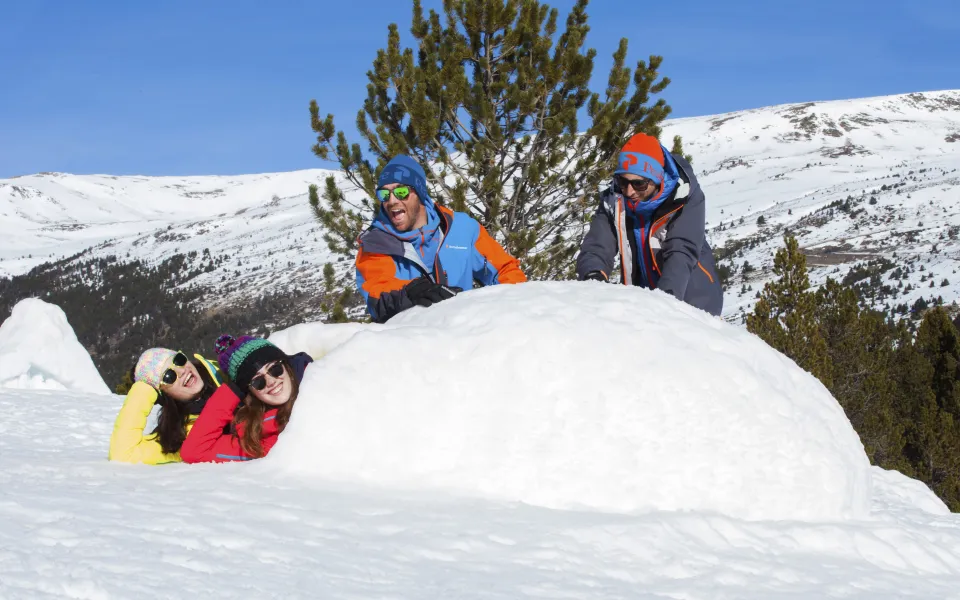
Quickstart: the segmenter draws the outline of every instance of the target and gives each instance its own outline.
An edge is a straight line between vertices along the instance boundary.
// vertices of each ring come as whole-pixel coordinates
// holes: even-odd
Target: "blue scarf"
[[[624,195],[624,202],[629,214],[633,217],[629,222],[634,234],[637,247],[638,271],[641,285],[651,289],[655,288],[659,278],[650,263],[649,233],[651,228],[653,215],[662,204],[672,196],[678,185],[680,175],[678,166],[669,152],[664,149],[665,166],[664,170],[663,189],[659,194],[647,201],[632,203]]]

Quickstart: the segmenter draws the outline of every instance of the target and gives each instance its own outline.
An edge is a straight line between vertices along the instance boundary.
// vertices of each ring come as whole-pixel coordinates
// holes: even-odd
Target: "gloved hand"
[[[608,280],[606,276],[602,272],[598,271],[591,271],[585,275],[582,279],[584,281],[594,281],[607,282]]]
[[[426,276],[422,276],[407,284],[404,289],[408,297],[413,304],[424,307],[428,307],[433,304],[453,297],[463,289],[445,286],[436,283]]]

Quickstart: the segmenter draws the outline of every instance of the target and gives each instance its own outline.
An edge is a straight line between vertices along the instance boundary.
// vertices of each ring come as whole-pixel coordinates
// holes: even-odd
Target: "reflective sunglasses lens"
[[[255,390],[260,391],[264,389],[266,385],[266,381],[263,375],[258,375],[251,380],[250,387]]]
[[[385,202],[389,199],[390,195],[390,190],[384,189],[378,189],[376,192],[378,197],[381,202]]]
[[[178,376],[176,372],[172,369],[167,369],[163,374],[162,379],[162,383],[169,385],[173,384],[177,380]]]
[[[187,359],[186,355],[179,351],[174,357],[172,362],[173,366],[182,367],[187,363]]]
[[[279,378],[284,372],[284,367],[282,363],[277,362],[270,367],[267,372],[274,378]]]
[[[407,186],[399,186],[393,190],[394,195],[400,200],[403,200],[407,198],[410,192],[410,188]]]

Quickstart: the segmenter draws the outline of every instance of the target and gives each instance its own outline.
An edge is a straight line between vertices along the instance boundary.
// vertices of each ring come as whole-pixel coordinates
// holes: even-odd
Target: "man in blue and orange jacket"
[[[384,323],[398,313],[414,306],[429,306],[472,288],[475,280],[484,286],[505,283],[519,283],[527,281],[518,260],[506,252],[488,233],[480,223],[468,215],[435,205],[427,191],[425,171],[417,162],[404,154],[393,158],[383,169],[378,179],[377,196],[381,204],[378,216],[358,240],[359,249],[356,261],[357,287],[366,300],[368,311],[375,322]]]

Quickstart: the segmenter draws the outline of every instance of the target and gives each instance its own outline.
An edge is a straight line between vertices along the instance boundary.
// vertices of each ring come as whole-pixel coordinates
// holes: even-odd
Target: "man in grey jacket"
[[[705,198],[689,163],[681,157],[673,156],[652,136],[637,133],[621,148],[612,186],[601,193],[599,206],[581,246],[577,261],[577,273],[580,280],[608,281],[613,270],[615,257],[619,255],[621,267],[621,283],[662,290],[687,303],[715,315],[720,315],[723,301],[722,288],[717,277],[712,251],[705,237]]]

